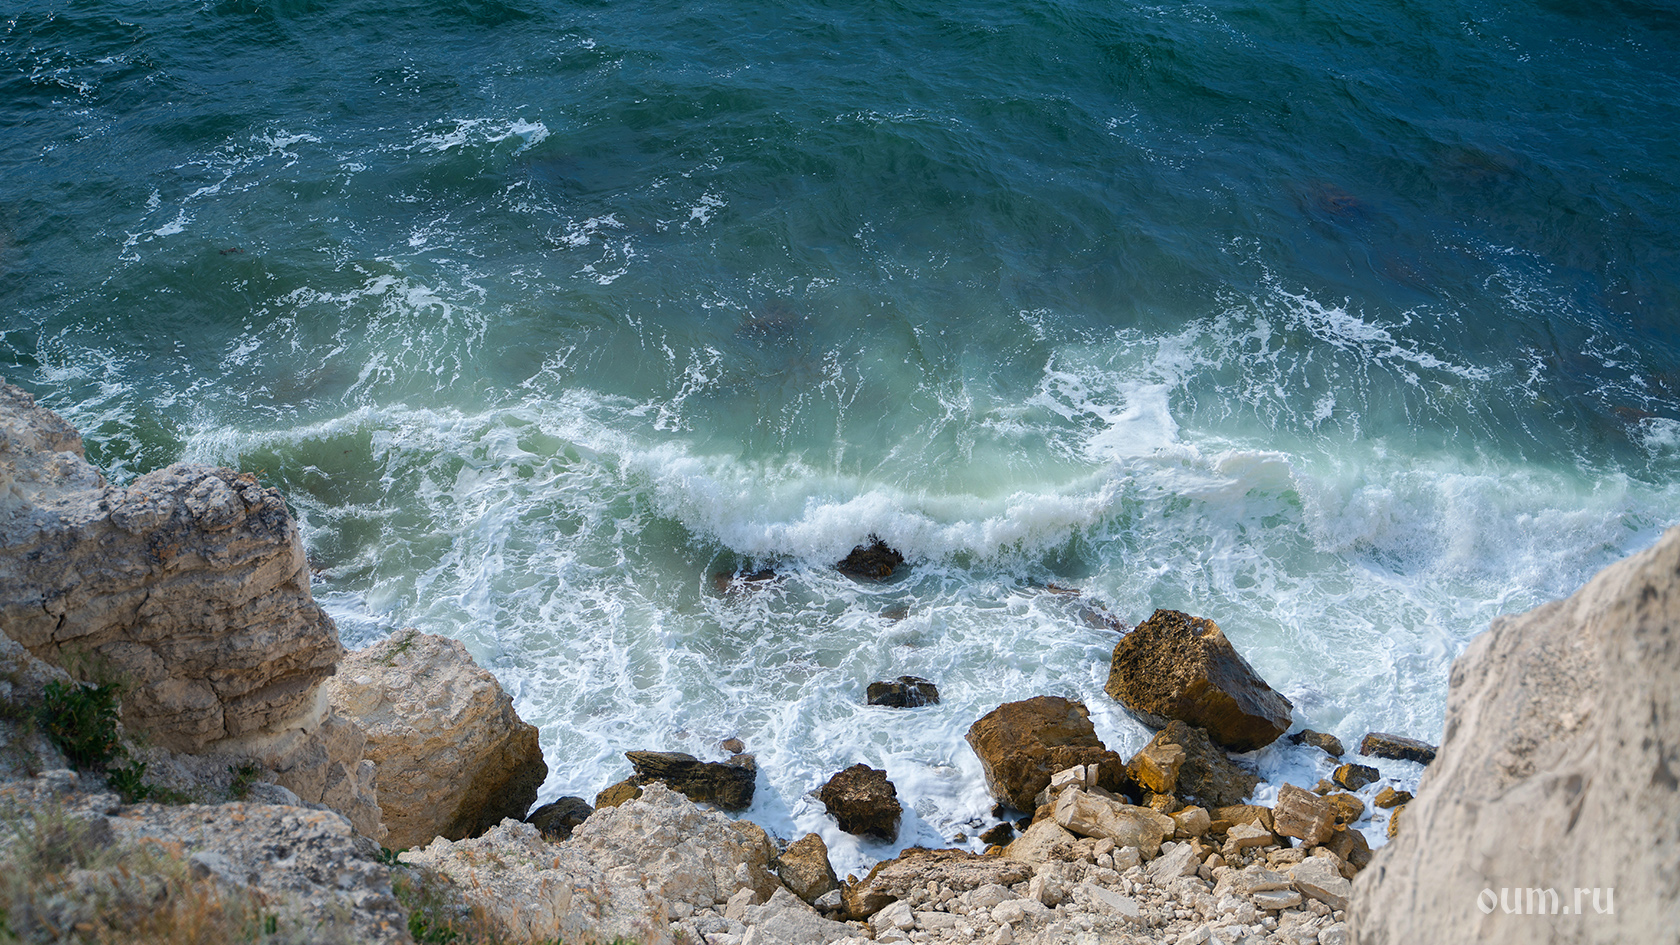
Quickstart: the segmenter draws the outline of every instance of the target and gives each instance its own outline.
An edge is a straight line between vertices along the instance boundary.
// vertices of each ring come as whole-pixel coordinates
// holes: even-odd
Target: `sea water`
[[[0,371],[81,428],[91,458],[119,483],[176,461],[232,464],[283,490],[302,525],[320,598],[353,648],[409,625],[463,640],[538,728],[550,773],[540,799],[593,793],[629,774],[626,749],[677,750],[720,761],[722,739],[743,738],[761,773],[750,817],[785,838],[821,831],[843,875],[910,843],[945,845],[997,822],[964,731],[998,703],[1049,693],[1083,700],[1106,744],[1127,755],[1151,734],[1102,692],[1116,629],[1168,607],[1212,618],[1306,725],[1354,742],[1369,729],[1440,738],[1449,662],[1494,619],[1562,595],[1680,518],[1680,18],[1670,5],[1636,2],[1099,3],[505,0],[217,0],[24,2],[0,10]],[[887,770],[907,811],[895,845],[841,835],[810,792],[857,761]],[[1269,778],[1257,797],[1328,773],[1327,755],[1281,744],[1246,759]],[[864,706],[866,684],[904,673],[935,680],[942,702],[911,711]],[[832,565],[873,535],[903,552],[908,565],[883,582],[853,580]],[[1384,774],[1412,784],[1417,766],[1383,761]]]

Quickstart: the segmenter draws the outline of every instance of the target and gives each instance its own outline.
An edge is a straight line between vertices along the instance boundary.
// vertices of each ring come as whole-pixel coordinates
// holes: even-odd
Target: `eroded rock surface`
[[[890,842],[896,839],[902,811],[894,786],[886,777],[886,772],[860,763],[837,773],[821,788],[819,795],[821,801],[842,830],[853,834]]]
[[[1157,610],[1151,617],[1120,639],[1113,652],[1106,691],[1152,728],[1161,728],[1174,719],[1205,730],[1215,743],[1236,752],[1252,751],[1270,743],[1290,728],[1291,702],[1267,685],[1235,649],[1213,621],[1171,610]]]
[[[1530,943],[1541,939],[1585,943],[1667,941],[1680,924],[1680,872],[1675,866],[1680,840],[1680,640],[1680,530],[1670,528],[1654,547],[1608,567],[1570,598],[1495,621],[1452,665],[1443,741],[1413,800],[1403,806],[1404,826],[1356,882],[1352,911],[1359,941],[1367,945],[1428,942]],[[1483,890],[1527,889],[1555,891],[1572,915],[1506,914],[1502,906],[1486,913],[1477,903]],[[1594,890],[1614,889],[1614,915],[1586,911]]]
[[[218,741],[277,730],[312,711],[317,685],[330,674],[342,651],[334,624],[312,599],[301,538],[280,494],[233,470],[181,463],[137,478],[128,488],[112,486],[83,458],[79,436],[55,414],[35,405],[26,393],[0,382],[0,628],[42,660],[59,665],[71,651],[119,666],[130,685],[122,701],[127,728],[173,751],[199,751]]]
[[[1085,705],[1059,697],[1042,696],[1000,706],[973,724],[965,737],[980,759],[987,785],[994,798],[1022,811],[1034,811],[1037,795],[1048,787],[1053,773],[1079,765],[1098,764],[1100,785],[1116,793],[1124,788],[1125,764],[1123,757],[1107,749],[1096,735]]]
[[[372,646],[349,655],[326,687],[328,700],[338,712],[356,721],[366,733],[366,755],[381,771],[378,800],[389,834],[383,843],[394,849],[425,845],[438,836],[456,840],[478,834],[507,817],[523,818],[547,772],[534,727],[517,718],[511,699],[491,674],[476,665],[459,641],[405,629]]]

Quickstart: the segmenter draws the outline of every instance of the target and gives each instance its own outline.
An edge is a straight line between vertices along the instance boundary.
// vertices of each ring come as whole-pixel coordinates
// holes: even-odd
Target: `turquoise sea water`
[[[1680,517],[1680,15],[1668,4],[1631,2],[1096,3],[564,2],[545,0],[15,3],[0,13],[0,370],[85,431],[91,457],[119,481],[182,459],[251,468],[289,495],[318,568],[316,589],[353,647],[407,625],[464,639],[542,730],[553,796],[593,793],[628,773],[624,749],[675,749],[720,759],[719,739],[743,737],[764,771],[752,816],[786,836],[822,829],[843,872],[893,849],[841,836],[807,792],[852,762],[885,766],[910,809],[903,841],[938,842],[992,821],[964,730],[998,702],[1049,692],[1084,699],[1110,747],[1130,752],[1149,735],[1101,692],[1114,633],[1045,583],[1076,587],[1130,624],[1165,606],[1213,617],[1307,724],[1352,740],[1372,728],[1439,737],[1448,663],[1492,618],[1561,596]],[[829,565],[873,533],[905,552],[911,566],[880,585],[842,578]],[[942,705],[899,713],[860,705],[867,682],[904,672],[938,681]],[[1268,748],[1254,761],[1274,778],[1319,776],[1313,754]],[[781,576],[766,586],[720,592],[716,575],[769,566]]]

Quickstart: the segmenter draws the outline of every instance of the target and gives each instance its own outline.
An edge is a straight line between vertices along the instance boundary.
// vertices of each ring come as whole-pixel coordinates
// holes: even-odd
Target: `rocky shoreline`
[[[997,706],[967,732],[997,807],[983,850],[911,848],[860,876],[836,877],[820,835],[780,839],[728,814],[752,803],[757,762],[738,741],[719,745],[720,762],[626,746],[635,775],[588,800],[573,797],[530,811],[547,773],[534,728],[517,718],[507,693],[454,641],[408,629],[351,654],[312,597],[301,539],[279,493],[234,470],[177,464],[116,488],[85,460],[76,431],[25,393],[0,381],[0,808],[13,828],[0,840],[6,929],[26,941],[667,942],[749,945],[784,942],[1315,943],[1483,940],[1619,941],[1630,931],[1680,928],[1680,840],[1672,810],[1680,763],[1671,613],[1680,565],[1680,531],[1602,575],[1570,600],[1498,622],[1455,664],[1444,745],[1370,732],[1357,753],[1428,767],[1416,796],[1348,754],[1334,736],[1295,728],[1290,702],[1262,681],[1211,620],[1162,610],[1118,638],[1106,691],[1157,735],[1128,759],[1106,748],[1081,704],[1049,695]],[[1480,909],[1482,890],[1565,880],[1533,869],[1575,856],[1593,889],[1619,887],[1615,912],[1567,917]],[[886,772],[859,765],[835,773],[818,795],[842,831],[890,842],[903,810]],[[1323,752],[1317,785],[1280,784],[1270,806],[1252,803],[1260,777],[1232,758],[1285,737]],[[870,703],[910,710],[939,700],[935,683],[906,676],[870,686]],[[1640,852],[1602,855],[1585,838],[1622,837],[1639,811],[1665,818]],[[877,580],[904,560],[877,539],[839,565],[858,580]],[[1381,824],[1396,841],[1374,854],[1364,832]],[[1509,828],[1542,812],[1532,836]]]

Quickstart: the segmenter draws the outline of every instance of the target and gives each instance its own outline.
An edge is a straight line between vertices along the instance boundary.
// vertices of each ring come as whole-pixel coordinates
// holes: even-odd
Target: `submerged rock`
[[[879,537],[871,536],[868,544],[857,546],[835,567],[843,573],[853,576],[880,579],[890,576],[905,560],[902,554],[888,546]]]
[[[1234,648],[1213,621],[1170,610],[1159,610],[1120,640],[1113,651],[1106,692],[1151,727],[1160,728],[1175,719],[1203,729],[1214,742],[1230,750],[1245,752],[1264,747],[1286,731],[1291,723],[1291,703],[1262,680]]]
[[[936,684],[928,680],[912,676],[901,676],[897,680],[873,682],[867,687],[867,704],[901,708],[910,708],[940,703],[939,694]]]
[[[1290,741],[1295,744],[1304,744],[1321,749],[1334,758],[1340,758],[1345,752],[1345,748],[1338,738],[1330,734],[1307,729],[1288,735]]]
[[[820,790],[820,799],[843,831],[888,842],[896,839],[902,811],[895,788],[887,778],[886,772],[860,763],[835,774]]]
[[[1021,811],[1034,811],[1037,795],[1048,787],[1053,773],[1080,765],[1098,764],[1100,786],[1112,791],[1122,791],[1125,766],[1120,755],[1107,749],[1097,737],[1084,704],[1058,697],[1044,696],[1002,705],[973,724],[965,738],[979,757],[988,787],[993,797]]]
[[[1349,921],[1359,942],[1370,945],[1459,940],[1472,934],[1478,942],[1515,945],[1547,937],[1588,943],[1672,941],[1680,890],[1675,854],[1680,845],[1680,645],[1680,529],[1669,529],[1653,547],[1606,568],[1570,598],[1497,620],[1453,663],[1442,744],[1413,801],[1389,814],[1397,835],[1358,878]],[[1486,890],[1553,890],[1574,915],[1542,916],[1485,910]],[[1590,912],[1600,891],[1613,891],[1613,908]]]

